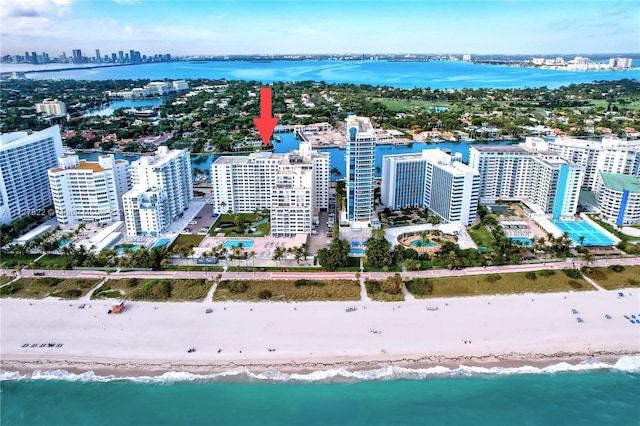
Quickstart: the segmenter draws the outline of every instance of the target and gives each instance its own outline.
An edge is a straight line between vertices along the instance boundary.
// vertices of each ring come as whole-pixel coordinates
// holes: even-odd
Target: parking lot
[[[184,231],[193,234],[206,234],[209,230],[213,224],[217,217],[212,217],[213,211],[213,206],[209,204],[205,204],[189,222],[185,225]]]

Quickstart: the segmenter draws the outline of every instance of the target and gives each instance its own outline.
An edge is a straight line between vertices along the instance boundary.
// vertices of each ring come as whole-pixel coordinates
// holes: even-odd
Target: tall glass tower
[[[349,220],[358,221],[369,221],[373,215],[374,193],[374,166],[376,138],[373,127],[369,119],[353,115],[349,115],[346,120],[347,133],[346,152],[345,156],[346,164],[347,216]]]

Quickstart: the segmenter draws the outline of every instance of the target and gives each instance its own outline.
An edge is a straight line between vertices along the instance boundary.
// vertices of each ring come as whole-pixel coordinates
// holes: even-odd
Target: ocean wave
[[[526,366],[518,367],[502,367],[460,366],[456,368],[440,366],[425,368],[411,368],[392,366],[375,369],[350,371],[344,368],[312,371],[308,373],[288,373],[276,370],[270,370],[260,373],[254,373],[246,369],[210,374],[197,374],[185,372],[169,372],[156,376],[121,377],[112,375],[100,376],[91,371],[80,373],[73,373],[62,369],[52,370],[35,370],[30,375],[12,371],[0,370],[0,381],[35,380],[56,380],[76,382],[101,382],[124,381],[146,384],[171,384],[183,382],[202,383],[225,382],[276,383],[329,383],[398,380],[420,380],[435,378],[504,375],[553,374],[586,372],[600,370],[627,373],[640,373],[640,356],[623,356],[613,364],[591,359],[575,364],[563,362],[543,367]]]

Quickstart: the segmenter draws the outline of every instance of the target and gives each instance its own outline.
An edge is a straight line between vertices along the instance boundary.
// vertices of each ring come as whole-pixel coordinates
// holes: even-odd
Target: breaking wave
[[[237,382],[254,383],[329,383],[394,380],[402,379],[411,380],[421,380],[433,378],[503,375],[547,374],[573,373],[603,370],[625,373],[640,373],[640,356],[623,356],[612,364],[594,360],[586,360],[577,364],[562,362],[544,367],[523,366],[519,367],[498,367],[460,366],[456,368],[438,366],[426,368],[410,368],[391,366],[375,369],[350,371],[343,368],[313,371],[308,373],[287,373],[276,370],[270,370],[260,373],[253,373],[246,369],[212,374],[196,374],[184,372],[169,372],[156,376],[121,377],[112,375],[106,376],[97,375],[92,371],[81,373],[74,373],[63,370],[37,370],[28,375],[13,371],[0,370],[0,381],[7,380],[57,380],[75,382],[100,382],[125,381],[146,384],[171,384],[181,382],[206,383],[218,382],[223,383]]]

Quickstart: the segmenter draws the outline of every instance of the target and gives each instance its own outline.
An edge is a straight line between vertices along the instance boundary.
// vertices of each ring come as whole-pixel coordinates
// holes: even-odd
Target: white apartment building
[[[43,113],[49,116],[62,116],[67,114],[66,104],[64,102],[57,100],[45,99],[42,103],[35,103],[36,113]]]
[[[598,141],[577,139],[568,137],[556,138],[527,137],[524,145],[531,149],[543,151],[550,150],[557,152],[563,159],[584,167],[585,173],[582,189],[597,191],[598,179],[598,172],[625,174],[640,177],[640,140],[623,140],[615,137],[607,138]]]
[[[633,176],[620,174],[600,172],[598,175],[599,185],[596,194],[598,202],[598,207],[601,213],[607,221],[619,226],[627,226],[640,223],[640,180]]]
[[[471,146],[470,151],[469,165],[479,171],[480,177],[479,197],[481,202],[492,202],[499,199],[513,199],[528,200],[537,205],[554,220],[564,216],[575,216],[580,190],[584,175],[584,167],[565,160],[554,151],[535,150],[522,144],[515,146]]]
[[[307,233],[311,231],[314,212],[313,192],[314,194],[313,170],[308,168],[295,167],[280,170],[276,176],[276,181],[271,193],[271,235],[278,236],[294,236],[299,233]]]
[[[346,150],[345,154],[346,166],[346,177],[345,175],[347,206],[347,219],[351,221],[370,221],[373,215],[374,203],[374,182],[376,134],[370,120],[367,118],[349,115],[346,120]]]
[[[23,216],[44,214],[46,209],[54,205],[49,185],[47,170],[56,167],[58,163],[58,158],[64,156],[59,126],[58,125],[30,134],[23,132],[8,133],[0,135],[0,223],[8,223]]]
[[[58,223],[62,225],[73,224],[83,222],[95,222],[108,223],[120,220],[122,215],[122,197],[131,187],[131,182],[129,174],[129,163],[124,160],[115,160],[114,155],[101,155],[97,162],[87,162],[75,155],[59,158],[59,166],[48,171],[49,182]]]
[[[163,233],[171,220],[183,212],[188,206],[193,198],[193,193],[190,157],[188,152],[183,150],[170,150],[165,146],[160,146],[154,154],[145,156],[131,163],[130,169],[132,189],[123,196],[123,204],[128,235],[150,234]],[[145,221],[140,218],[149,212],[140,212],[140,210],[152,207],[159,210],[155,215],[156,221]],[[162,216],[162,220],[156,219]],[[156,226],[151,226],[152,222]]]
[[[328,208],[329,176],[329,154],[313,151],[309,142],[300,142],[300,149],[286,154],[277,154],[269,152],[259,152],[244,156],[221,156],[212,165],[212,198],[214,211],[219,213],[234,212],[252,212],[256,210],[271,210],[272,235],[291,235],[303,232],[310,232],[313,219],[318,215],[320,209]],[[295,213],[295,220],[289,213]]]
[[[480,181],[480,177],[478,171],[462,163],[460,154],[452,156],[438,149],[428,149],[420,153],[383,156],[381,192],[383,204],[395,210],[410,206],[420,206],[428,209],[446,222],[453,223],[461,223],[466,226],[474,222],[476,218]]]
[[[123,207],[125,214],[125,222],[128,235],[156,235],[162,233],[171,222],[173,217],[170,213],[168,192],[164,189],[155,188],[148,189],[138,186],[126,193],[123,197]]]
[[[177,81],[166,82],[162,81],[158,82],[151,82],[141,88],[134,88],[130,90],[116,91],[107,91],[107,95],[114,98],[118,98],[133,99],[154,96],[164,96],[189,90],[188,83],[184,80],[175,80]]]

